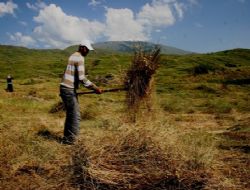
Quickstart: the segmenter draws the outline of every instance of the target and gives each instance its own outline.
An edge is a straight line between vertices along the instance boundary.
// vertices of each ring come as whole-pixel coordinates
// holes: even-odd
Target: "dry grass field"
[[[128,119],[125,107],[125,92],[109,93],[98,95],[84,95],[79,98],[82,118],[80,139],[76,145],[68,146],[61,143],[64,119],[64,112],[60,110],[50,113],[60,100],[58,93],[57,80],[41,80],[38,84],[28,85],[21,85],[23,81],[15,81],[15,93],[7,93],[2,90],[0,96],[1,119],[0,126],[1,141],[0,168],[0,189],[7,189],[149,189],[249,189],[249,123],[250,117],[248,113],[243,114],[236,111],[221,114],[213,113],[168,113],[157,104],[162,100],[157,99],[152,112],[145,115],[135,123],[131,123]],[[241,131],[246,129],[245,134]]]

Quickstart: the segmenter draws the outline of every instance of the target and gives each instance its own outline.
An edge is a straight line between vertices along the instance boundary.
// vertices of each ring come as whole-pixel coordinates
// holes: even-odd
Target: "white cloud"
[[[153,1],[152,5],[148,4],[148,3],[143,6],[141,10],[138,14],[137,17],[139,22],[144,25],[152,27],[168,26],[173,24],[175,21],[175,19],[169,4],[164,2],[165,1]]]
[[[174,7],[176,11],[179,18],[182,19],[184,15],[184,13],[185,5],[181,3],[174,3]]]
[[[9,1],[5,3],[1,2],[0,3],[0,17],[4,16],[6,14],[10,14],[14,15],[14,10],[18,8],[18,5],[12,2],[13,1]]]
[[[31,46],[35,46],[36,42],[32,37],[24,35],[21,33],[20,32],[16,32],[16,33],[12,35],[13,34],[9,34],[10,39],[15,42],[15,44],[22,46],[26,46],[24,47]]]
[[[36,10],[38,10],[37,7],[32,4],[31,5],[28,1],[26,4],[26,5],[29,9]]]
[[[28,25],[27,22],[23,21],[19,21],[19,23],[23,26],[27,26]]]
[[[106,7],[105,22],[93,21],[87,19],[66,14],[60,7],[54,4],[46,5],[42,1],[38,1],[34,4],[26,3],[27,7],[34,10],[39,10],[38,15],[33,19],[37,25],[34,29],[32,35],[36,42],[43,45],[41,47],[63,48],[73,44],[78,44],[81,40],[86,39],[93,41],[100,39],[105,40],[111,40],[115,41],[122,40],[150,40],[153,32],[161,32],[163,28],[173,25],[178,19],[182,19],[189,3],[184,4],[177,0],[151,0],[153,1],[142,6],[139,12],[135,12],[127,8],[117,9]],[[89,5],[95,5],[104,0],[92,0]],[[17,34],[11,38],[18,37],[22,40],[25,36]],[[198,0],[189,0],[187,2],[195,2]],[[35,41],[29,40],[33,43]]]
[[[195,24],[194,22],[194,26],[197,28],[201,28],[205,27],[201,24],[196,22]]]
[[[39,41],[51,46],[52,47],[63,48],[69,45],[79,43],[82,39],[86,39],[95,40],[104,30],[104,25],[97,21],[90,21],[84,18],[79,18],[74,16],[68,15],[63,12],[61,8],[51,3],[50,5],[41,10],[40,11],[38,16],[34,17],[34,21],[41,24],[34,29],[34,34],[39,40]]]
[[[152,33],[163,27],[167,27],[172,25],[176,22],[178,18],[182,19],[184,15],[185,5],[182,3],[180,3],[176,0],[153,0],[151,4],[147,3],[144,5],[138,13],[134,13],[131,9],[120,9],[106,8],[107,13],[106,14],[106,24],[107,30],[106,34],[109,40],[149,40]]]
[[[182,3],[180,3],[176,0],[153,0],[151,4],[148,3],[144,5],[140,11],[137,15],[137,17],[138,21],[147,27],[151,28],[154,27],[166,27],[170,26],[174,24],[178,18],[182,19],[184,15],[185,5]]]
[[[92,0],[88,3],[88,5],[96,7],[94,6],[96,6],[102,3],[100,2],[102,1]]]
[[[148,38],[146,34],[145,34],[143,30],[144,30],[143,26],[138,22],[135,20],[134,13],[129,9],[119,9],[107,8],[106,19],[106,30],[105,34],[108,38],[108,40],[118,41],[119,40],[147,40]]]
[[[39,0],[34,4],[32,4],[28,2],[26,4],[27,7],[35,11],[40,10],[38,9],[42,9],[46,7],[46,5],[43,1],[39,1]]]
[[[189,0],[187,1],[191,4],[195,4],[194,5],[198,4],[198,0]]]

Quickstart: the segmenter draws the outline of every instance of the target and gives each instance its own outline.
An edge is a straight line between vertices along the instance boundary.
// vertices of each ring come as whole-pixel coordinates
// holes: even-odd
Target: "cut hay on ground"
[[[185,160],[182,152],[177,152],[175,147],[171,145],[164,146],[165,142],[161,142],[163,139],[157,137],[158,131],[148,129],[144,126],[139,127],[122,128],[116,133],[108,134],[104,135],[99,139],[92,142],[83,141],[76,145],[73,155],[73,169],[74,167],[73,183],[78,185],[79,189],[90,190],[123,190],[127,189],[138,190],[158,190],[163,189],[194,190],[203,189],[208,179],[208,174],[202,165],[198,164],[190,158],[190,160]]]

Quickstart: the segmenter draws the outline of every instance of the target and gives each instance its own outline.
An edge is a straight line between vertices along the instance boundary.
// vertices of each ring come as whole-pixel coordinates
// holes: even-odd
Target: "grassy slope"
[[[9,73],[13,75],[17,79],[31,78],[34,77],[36,78],[41,77],[54,77],[52,76],[58,77],[58,74],[63,70],[65,62],[66,62],[68,54],[60,50],[37,50],[29,49],[21,47],[5,46],[0,46],[0,64],[1,70],[0,77],[3,78]]]
[[[161,66],[156,76],[157,101],[159,107],[155,110],[158,119],[153,119],[150,125],[163,127],[162,132],[174,146],[164,143],[159,145],[183,152],[182,156],[188,160],[195,158],[198,163],[205,164],[207,169],[211,167],[213,171],[213,177],[210,183],[210,189],[245,189],[249,188],[248,178],[249,174],[247,167],[249,160],[249,110],[249,95],[250,89],[248,80],[250,75],[250,50],[238,49],[230,51],[220,52],[212,54],[201,54],[181,56],[172,55],[163,55]],[[0,143],[0,187],[4,189],[13,189],[18,185],[20,189],[76,189],[69,180],[73,171],[68,168],[72,165],[70,156],[73,154],[70,148],[59,144],[64,120],[64,113],[49,114],[50,109],[59,101],[58,92],[59,75],[63,72],[69,52],[57,50],[34,50],[5,46],[0,46],[1,89],[0,94],[0,133],[2,137]],[[112,144],[119,141],[119,135],[115,141],[117,127],[126,125],[126,119],[124,111],[124,93],[108,93],[100,96],[94,95],[88,95],[80,97],[81,109],[82,114],[81,133],[80,137],[87,140],[87,147],[97,151],[92,154],[96,156],[100,150],[107,142]],[[90,79],[96,82],[103,88],[122,83],[120,79],[130,62],[132,55],[124,54],[108,54],[102,52],[88,56],[86,65]],[[6,85],[4,79],[9,72],[15,77],[14,84],[15,93],[9,94],[3,91]],[[208,74],[193,75],[194,66],[207,64]],[[107,84],[102,81],[108,73],[114,75],[114,80]],[[218,153],[213,153],[214,149],[211,144],[218,143]],[[216,160],[212,163],[211,159],[216,154]],[[157,136],[158,141],[167,141]],[[98,145],[100,149],[93,149]]]

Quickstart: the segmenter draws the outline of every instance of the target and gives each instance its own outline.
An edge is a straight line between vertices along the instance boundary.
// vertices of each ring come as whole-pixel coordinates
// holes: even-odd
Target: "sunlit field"
[[[161,55],[160,65],[154,76],[154,84],[151,111],[141,106],[136,120],[131,122],[127,108],[125,91],[109,92],[100,95],[88,94],[79,96],[79,102],[81,110],[81,126],[79,138],[75,145],[66,145],[62,142],[65,113],[60,103],[59,88],[60,79],[70,52],[58,50],[32,50],[20,48],[16,50],[16,57],[8,57],[13,47],[2,46],[0,53],[1,76],[0,87],[0,189],[101,189],[191,189],[226,189],[245,190],[250,188],[249,154],[250,136],[250,50],[241,49],[207,54],[175,55]],[[133,57],[133,53],[128,54],[98,52],[86,58],[86,68],[89,79],[104,89],[117,88],[122,86],[124,77]],[[6,77],[9,73],[13,75],[14,93],[6,92]],[[89,91],[83,87],[78,91]]]

